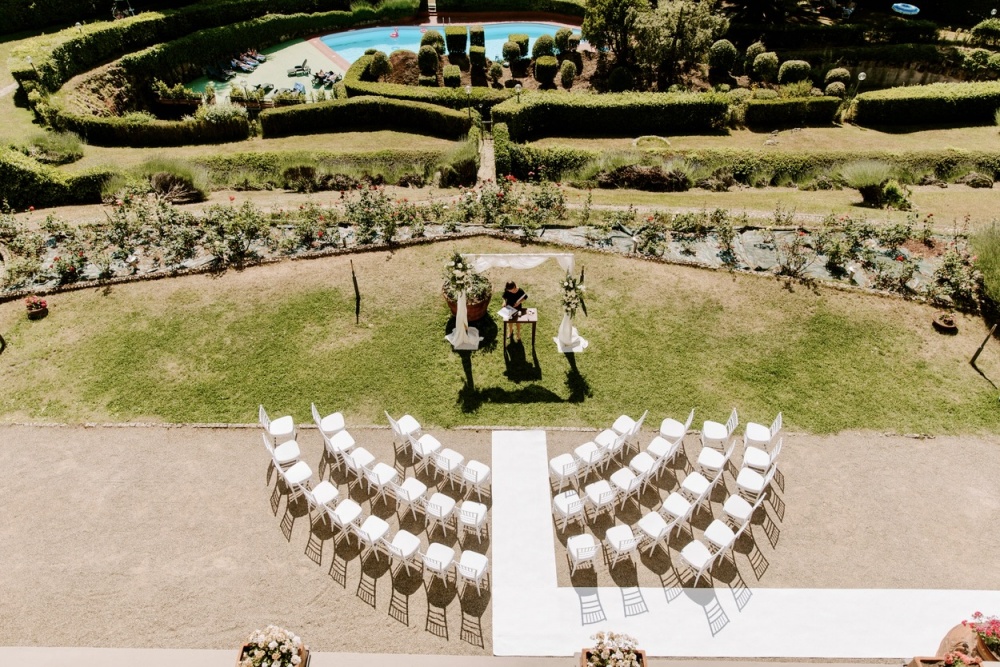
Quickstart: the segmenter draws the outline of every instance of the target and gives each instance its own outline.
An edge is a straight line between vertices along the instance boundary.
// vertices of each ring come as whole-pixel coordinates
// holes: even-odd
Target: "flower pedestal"
[[[593,652],[591,648],[584,648],[580,654],[580,667],[589,667],[589,660]],[[648,664],[646,660],[646,654],[645,650],[638,649],[634,649],[637,659],[639,665],[644,667]]]
[[[309,667],[310,655],[309,649],[304,646],[300,646],[298,654],[300,661],[295,667]],[[247,651],[251,644],[244,644],[239,651],[236,664],[236,667],[240,667],[243,660],[246,656]]]

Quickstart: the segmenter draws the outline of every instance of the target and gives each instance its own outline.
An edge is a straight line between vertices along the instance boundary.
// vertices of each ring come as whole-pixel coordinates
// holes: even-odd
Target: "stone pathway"
[[[477,177],[479,183],[490,180],[495,180],[496,175],[493,138],[489,135],[485,135],[480,144],[480,165]]]

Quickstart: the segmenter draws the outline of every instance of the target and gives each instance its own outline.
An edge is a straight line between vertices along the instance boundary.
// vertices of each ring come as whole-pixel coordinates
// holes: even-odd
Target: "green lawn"
[[[292,412],[298,421],[307,420],[311,400],[327,411],[342,410],[351,424],[383,423],[382,410],[413,414],[425,425],[604,425],[623,412],[636,415],[649,408],[651,423],[698,408],[698,419],[723,419],[734,404],[746,419],[768,422],[780,408],[790,429],[823,432],[866,428],[904,432],[983,432],[1000,428],[996,391],[965,362],[983,335],[980,321],[963,318],[959,337],[943,338],[930,331],[931,309],[895,300],[785,284],[774,279],[671,266],[577,251],[578,261],[586,266],[590,316],[576,322],[592,347],[575,359],[576,373],[552,343],[559,317],[556,264],[516,274],[541,314],[537,343],[538,369],[518,346],[508,367],[498,346],[461,358],[443,339],[448,315],[439,293],[441,263],[450,251],[520,252],[519,245],[493,240],[469,240],[353,256],[364,298],[361,324],[355,325],[348,258],[287,262],[213,277],[199,276],[55,295],[49,318],[29,323],[19,302],[0,305],[0,327],[10,346],[0,359],[0,418],[7,420],[84,421],[251,422],[261,401],[275,414]],[[979,364],[987,372],[1000,377],[1000,353],[988,347]],[[491,276],[496,286],[509,275],[498,271]]]

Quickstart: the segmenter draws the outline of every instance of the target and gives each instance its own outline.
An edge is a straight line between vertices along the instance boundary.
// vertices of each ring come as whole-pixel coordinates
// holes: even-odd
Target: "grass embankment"
[[[537,369],[517,346],[509,366],[499,348],[472,354],[467,364],[475,386],[468,388],[463,361],[443,339],[447,315],[439,294],[441,264],[450,251],[520,252],[518,245],[492,240],[473,240],[353,256],[363,296],[361,324],[355,325],[348,258],[283,263],[214,277],[200,276],[52,296],[50,316],[34,323],[26,320],[22,303],[0,304],[0,326],[10,345],[0,360],[0,415],[7,420],[252,422],[261,401],[275,414],[293,413],[299,422],[308,420],[311,400],[327,411],[342,410],[350,423],[384,423],[383,411],[412,414],[429,427],[474,424],[603,426],[623,412],[637,415],[649,408],[651,425],[697,406],[697,419],[722,419],[736,405],[744,419],[768,422],[780,408],[790,429],[823,432],[865,428],[903,432],[977,432],[1000,428],[995,391],[965,363],[982,335],[978,320],[962,318],[958,337],[941,337],[930,330],[931,309],[916,304],[821,289],[815,291],[760,277],[726,274],[578,252],[578,262],[586,265],[590,316],[576,322],[592,347],[575,359],[577,374],[552,343],[559,317],[559,268],[553,264],[516,274],[542,316],[537,335]],[[979,362],[984,371],[1000,377],[998,351],[988,348]],[[507,271],[490,276],[498,286],[510,275]]]

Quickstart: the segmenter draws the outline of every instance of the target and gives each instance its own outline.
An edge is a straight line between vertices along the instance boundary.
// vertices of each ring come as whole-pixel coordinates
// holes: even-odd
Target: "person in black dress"
[[[522,304],[526,300],[528,296],[524,290],[520,289],[514,281],[510,281],[505,284],[505,289],[503,296],[505,306],[516,310],[522,308]],[[516,328],[516,334],[512,332],[517,341],[521,341],[521,324],[517,321]]]

